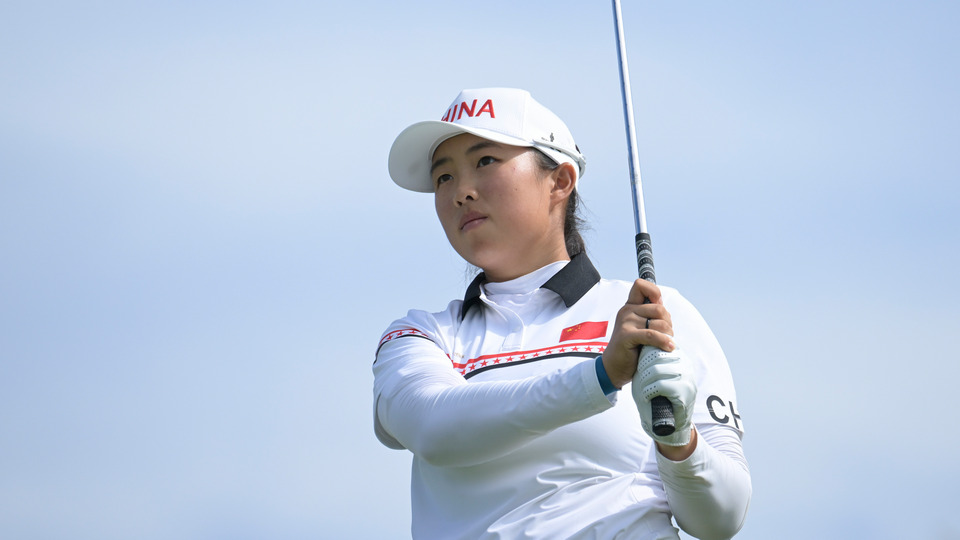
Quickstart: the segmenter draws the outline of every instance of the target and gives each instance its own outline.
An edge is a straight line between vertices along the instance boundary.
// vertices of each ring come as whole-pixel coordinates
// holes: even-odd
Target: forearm
[[[447,466],[463,466],[481,463],[503,455],[556,428],[588,417],[612,407],[600,388],[593,362],[588,361],[566,370],[558,370],[542,376],[515,381],[468,383],[449,369],[439,369],[428,360],[407,357],[403,368],[383,377],[389,381],[378,394],[376,418],[386,432],[414,454],[434,465]]]
[[[669,503],[677,522],[683,530],[691,535],[704,540],[716,540],[732,538],[739,530],[745,519],[752,492],[751,478],[739,438],[733,430],[724,426],[698,425],[697,447],[687,459],[676,463],[658,453],[658,465]]]

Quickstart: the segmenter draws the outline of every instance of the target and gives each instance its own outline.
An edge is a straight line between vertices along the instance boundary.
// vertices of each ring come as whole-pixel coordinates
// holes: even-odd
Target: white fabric
[[[733,537],[741,528],[745,519],[752,491],[751,478],[739,435],[732,427],[715,424],[701,424],[696,427],[701,440],[693,454],[683,462],[674,462],[657,453],[658,466],[671,508],[678,523],[685,532],[702,540],[723,540]]]
[[[374,420],[377,437],[390,448],[408,448],[412,453],[413,538],[636,538],[643,539],[678,538],[670,518],[672,509],[680,523],[700,523],[687,513],[703,511],[703,503],[691,504],[688,499],[713,499],[713,489],[732,489],[699,480],[716,469],[740,468],[742,477],[722,473],[742,486],[744,474],[749,498],[749,474],[725,453],[711,452],[712,423],[733,434],[738,449],[742,427],[734,407],[736,400],[732,379],[723,354],[700,314],[673,289],[660,287],[674,323],[675,337],[697,375],[700,392],[692,417],[702,436],[694,456],[682,463],[662,463],[650,438],[641,428],[637,409],[631,399],[604,396],[596,375],[594,357],[602,352],[612,331],[612,320],[628,296],[630,282],[602,280],[569,309],[555,292],[538,287],[546,278],[540,273],[503,284],[486,284],[481,306],[471,308],[462,322],[459,318],[462,301],[451,302],[443,313],[413,311],[387,328],[374,365]],[[660,480],[663,470],[670,471],[671,485]],[[608,323],[600,335],[594,335],[602,323]]]

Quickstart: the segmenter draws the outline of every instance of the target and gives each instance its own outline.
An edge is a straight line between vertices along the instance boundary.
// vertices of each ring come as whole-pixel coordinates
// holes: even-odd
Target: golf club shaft
[[[656,283],[650,236],[647,230],[640,172],[640,167],[636,141],[636,134],[623,28],[620,0],[613,0],[613,5],[619,68],[627,141],[635,226],[636,232],[635,241],[639,278]],[[658,396],[651,400],[653,428],[654,433],[662,436],[671,434],[675,429],[675,424],[672,405],[666,397]]]

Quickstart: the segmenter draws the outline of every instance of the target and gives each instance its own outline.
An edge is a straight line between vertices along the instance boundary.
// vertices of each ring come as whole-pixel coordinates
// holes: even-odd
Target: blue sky
[[[462,87],[523,87],[567,121],[589,163],[580,189],[587,207],[589,253],[605,277],[633,279],[632,217],[611,8],[608,2],[490,0],[484,3],[140,2],[6,2],[0,5],[0,474],[0,537],[93,539],[402,538],[409,536],[408,453],[386,450],[372,436],[370,363],[381,330],[411,307],[438,310],[463,291],[467,268],[445,241],[429,196],[403,192],[387,177],[386,155],[394,136],[411,122],[440,116]],[[955,279],[960,244],[958,6],[950,2],[693,2],[625,2],[624,12],[645,195],[660,283],[678,288],[700,309],[719,337],[735,375],[755,495],[741,539],[960,539],[958,437],[948,418],[957,403],[960,289]]]

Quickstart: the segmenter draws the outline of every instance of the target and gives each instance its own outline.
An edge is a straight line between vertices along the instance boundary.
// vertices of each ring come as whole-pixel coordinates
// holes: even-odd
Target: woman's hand
[[[646,344],[668,352],[672,351],[677,347],[672,339],[673,329],[670,315],[663,304],[660,291],[656,284],[639,279],[633,283],[626,303],[618,312],[611,337],[602,356],[603,365],[611,381],[617,388],[621,388],[633,379],[637,369],[640,348]]]
[[[680,349],[668,352],[652,347],[645,347],[641,350],[637,370],[632,383],[632,394],[638,410],[643,429],[656,442],[661,454],[676,461],[684,459],[692,453],[696,445],[695,432],[692,423],[692,415],[697,393],[695,378],[688,363],[683,357]],[[665,398],[671,402],[675,429],[669,435],[658,435],[653,429],[653,409],[651,400],[658,396]]]
[[[671,460],[682,460],[689,456],[696,446],[697,438],[691,422],[691,416],[697,391],[693,375],[681,356],[673,339],[673,329],[670,315],[663,304],[659,288],[653,283],[638,279],[633,284],[626,303],[618,312],[612,334],[602,359],[603,364],[611,381],[617,388],[621,388],[628,382],[633,381],[633,396],[637,404],[644,430],[656,441],[659,451]],[[673,406],[676,430],[669,436],[658,436],[651,430],[652,414],[649,399],[659,394],[670,400]]]

